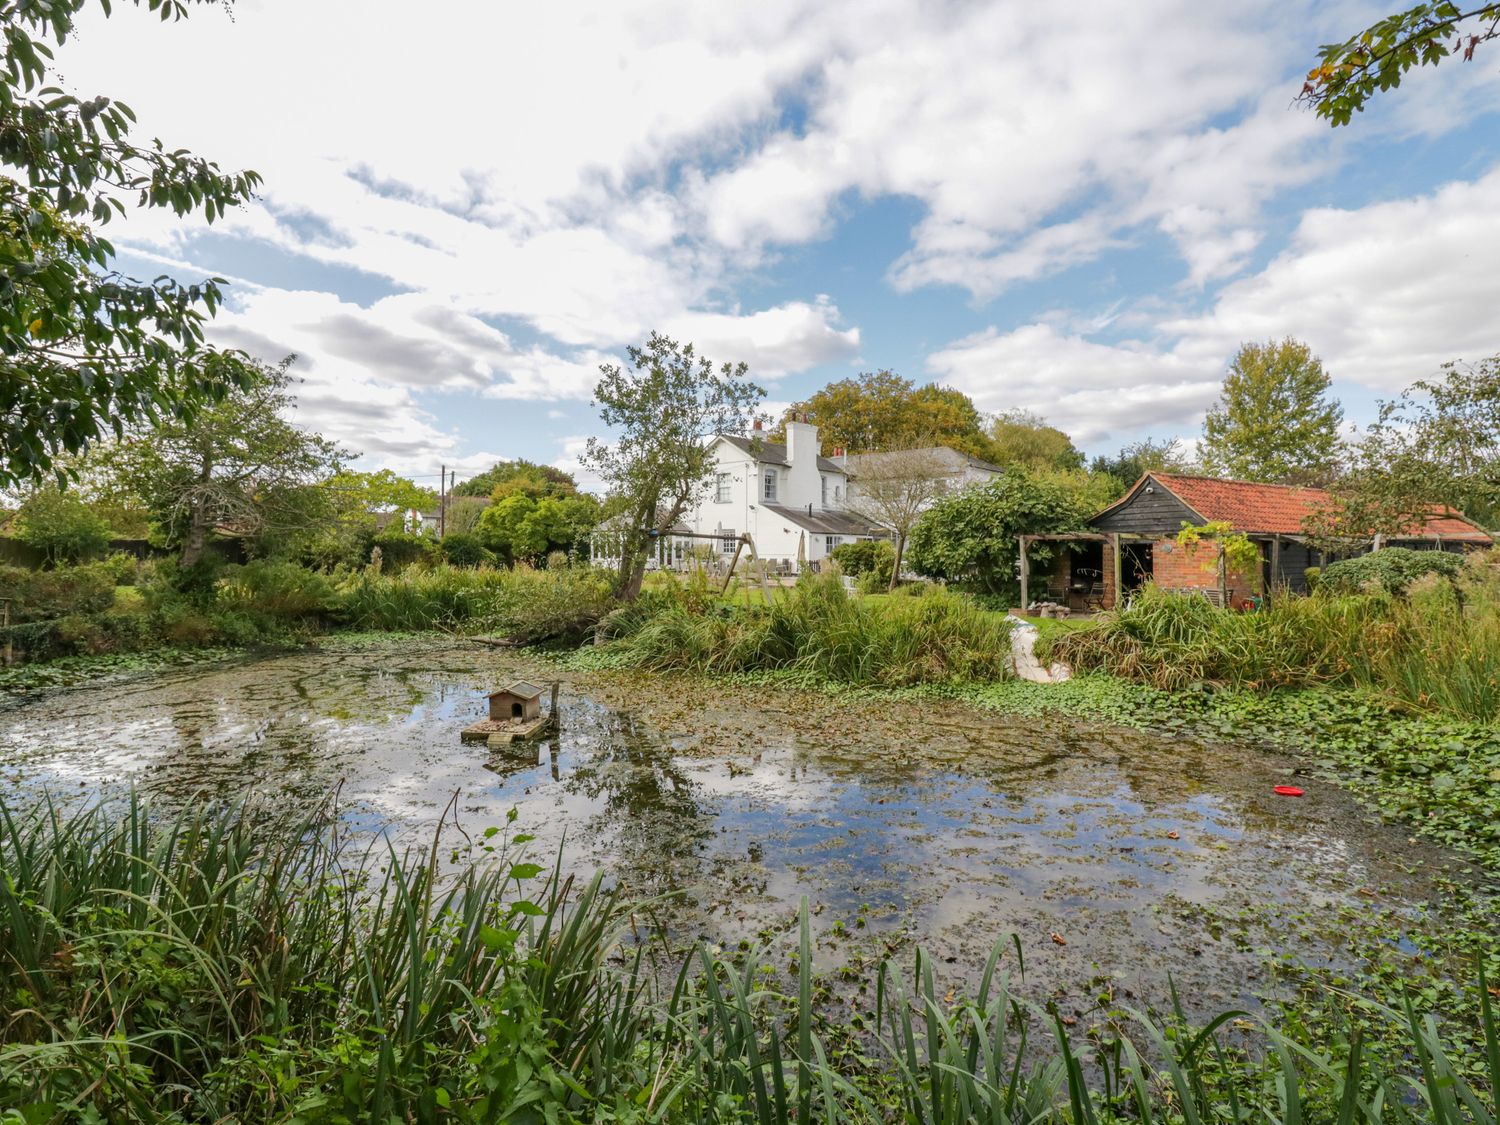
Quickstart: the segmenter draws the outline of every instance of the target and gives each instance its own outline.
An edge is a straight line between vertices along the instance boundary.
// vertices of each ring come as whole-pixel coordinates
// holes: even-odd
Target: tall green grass
[[[1343,1016],[1332,1042],[1310,1046],[1234,1011],[1193,1027],[1179,1010],[1164,1020],[1135,1013],[1094,1039],[1073,1038],[1058,1018],[1025,1003],[1012,986],[1010,950],[997,946],[972,997],[953,997],[922,952],[909,979],[894,962],[879,969],[868,1025],[833,1025],[820,1005],[807,905],[804,901],[789,985],[753,957],[734,964],[701,945],[673,973],[652,965],[657,946],[598,879],[583,887],[508,852],[526,837],[483,836],[459,870],[444,876],[436,843],[417,853],[353,852],[319,821],[281,832],[235,811],[198,812],[157,823],[136,803],[117,811],[0,813],[0,1103],[11,1122],[693,1122],[1068,1125],[1107,1122],[1495,1125],[1500,1046],[1490,995],[1479,989],[1484,1058],[1451,1057],[1435,1024],[1399,998]],[[1399,1036],[1399,1050],[1373,1050],[1372,1025]]]
[[[991,680],[1009,676],[1009,624],[1004,615],[982,609],[963,596],[937,591],[926,597],[884,599],[878,606],[847,592],[837,574],[806,575],[767,604],[752,601],[694,606],[662,595],[648,611],[614,618],[617,650],[638,667],[655,670],[684,669],[715,673],[786,671],[808,678],[864,685],[892,686],[952,680]]]
[[[1404,596],[1378,588],[1354,593],[1319,592],[1310,597],[1282,596],[1260,612],[1244,614],[1218,609],[1202,598],[1174,596],[1148,586],[1128,607],[1105,615],[1094,627],[1051,640],[1047,655],[1080,671],[1103,670],[1165,690],[1176,690],[1207,683],[1254,689],[1334,685],[1370,688],[1410,704],[1485,721],[1500,719],[1500,569],[1494,555],[1470,558],[1455,581],[1437,578],[1417,582]]]
[[[499,630],[524,642],[578,634],[595,623],[611,608],[609,575],[585,566],[536,570],[522,565],[511,569],[440,566],[407,569],[393,575],[359,572],[339,589],[339,618],[359,629],[394,631],[450,630],[459,631]]]

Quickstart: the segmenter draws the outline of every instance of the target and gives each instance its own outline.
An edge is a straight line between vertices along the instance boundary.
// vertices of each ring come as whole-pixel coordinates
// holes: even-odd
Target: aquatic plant
[[[1244,614],[1219,609],[1203,598],[1174,596],[1148,585],[1128,606],[1104,615],[1093,627],[1050,640],[1044,656],[1067,662],[1077,671],[1101,670],[1164,690],[1176,691],[1206,684],[1262,689],[1327,685],[1372,688],[1411,705],[1487,721],[1500,718],[1500,567],[1490,555],[1468,559],[1453,581],[1430,578],[1413,584],[1402,596],[1383,591],[1340,593],[1326,583],[1313,597],[1281,596],[1260,612]]]
[[[874,1004],[849,1027],[831,1023],[820,1007],[808,906],[803,902],[789,987],[756,956],[734,959],[698,945],[672,974],[651,963],[663,946],[627,922],[626,904],[596,879],[584,888],[517,855],[528,839],[510,826],[488,830],[445,876],[436,840],[421,852],[352,851],[324,817],[285,831],[248,810],[201,810],[160,822],[134,802],[67,815],[49,806],[22,814],[0,807],[0,988],[8,1001],[0,1028],[0,1101],[16,1121],[447,1121],[870,1122],[988,1122],[1049,1125],[1134,1121],[1494,1125],[1500,1037],[1484,979],[1475,1012],[1482,1058],[1456,1060],[1435,1022],[1402,997],[1335,1008],[1332,1037],[1316,1045],[1236,1011],[1193,1027],[1179,1009],[1162,1018],[1121,1009],[1090,1038],[1072,1035],[1060,1013],[1025,1003],[1011,982],[1025,967],[997,945],[971,998],[949,993],[921,951],[909,978],[891,961],[877,970]],[[1399,1038],[1400,1050],[1378,1050],[1363,1029],[1374,1020]]]
[[[632,612],[611,619],[615,650],[627,664],[653,670],[686,669],[715,673],[787,670],[805,679],[888,686],[928,682],[1001,679],[1009,675],[1009,623],[1006,617],[981,608],[965,597],[937,590],[929,597],[886,599],[877,604],[847,593],[838,574],[807,575],[766,604],[746,593],[744,601],[692,607],[666,597],[656,601],[653,612]]]

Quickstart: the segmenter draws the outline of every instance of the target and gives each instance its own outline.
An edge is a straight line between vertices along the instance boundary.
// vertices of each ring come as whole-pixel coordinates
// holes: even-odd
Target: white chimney
[[[815,465],[820,450],[817,426],[802,420],[807,416],[800,414],[788,419],[785,424],[787,458],[789,465],[796,466],[805,460],[808,465]]]

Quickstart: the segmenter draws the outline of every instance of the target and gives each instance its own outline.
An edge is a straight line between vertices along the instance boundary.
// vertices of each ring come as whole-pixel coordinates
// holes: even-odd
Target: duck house
[[[541,718],[541,699],[543,688],[526,681],[516,681],[489,694],[489,719],[493,722],[510,721],[528,723]]]

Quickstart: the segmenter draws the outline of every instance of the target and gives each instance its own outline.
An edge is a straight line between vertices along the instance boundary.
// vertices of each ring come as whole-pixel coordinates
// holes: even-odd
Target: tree
[[[77,494],[76,490],[65,491],[54,484],[45,484],[32,491],[22,503],[13,521],[17,539],[44,554],[50,567],[67,562],[76,562],[102,554],[109,547],[111,532],[108,522]]]
[[[851,510],[891,531],[895,538],[895,553],[889,584],[893,590],[899,580],[906,543],[912,529],[929,506],[949,490],[948,466],[926,446],[911,449],[888,451],[862,457],[857,477],[851,479],[848,505]]]
[[[1472,60],[1476,47],[1500,35],[1500,3],[1480,4],[1468,7],[1442,0],[1420,4],[1386,17],[1343,42],[1320,47],[1318,64],[1308,71],[1298,102],[1311,107],[1335,127],[1349,123],[1354,112],[1361,112],[1374,93],[1397,88],[1408,70],[1420,65],[1434,65],[1458,51],[1466,62]]]
[[[983,486],[955,492],[937,501],[911,531],[908,557],[916,572],[935,578],[972,583],[989,593],[1013,599],[1019,594],[1017,575],[1019,534],[1059,533],[1083,530],[1095,508],[1077,477],[1016,469]],[[1055,548],[1037,543],[1032,558],[1046,562]]]
[[[574,552],[584,543],[598,522],[599,502],[587,494],[558,497],[543,496],[539,499],[517,492],[484,509],[475,526],[475,535],[484,546],[512,563],[520,561],[539,562],[553,551]]]
[[[1321,545],[1333,549],[1368,543],[1373,536],[1395,537],[1420,526],[1434,505],[1444,505],[1493,528],[1500,522],[1500,358],[1500,354],[1474,364],[1444,363],[1440,379],[1414,382],[1398,399],[1381,404],[1375,421],[1356,445],[1345,471],[1331,486],[1335,505],[1309,519],[1306,529]]]
[[[840,447],[853,454],[914,447],[921,439],[985,459],[990,456],[989,440],[985,435],[980,414],[968,396],[950,388],[929,384],[919,387],[888,369],[833,382],[791,408],[792,412],[807,413],[818,427],[824,453]],[[782,428],[771,434],[771,440],[784,440]]]
[[[127,106],[102,96],[81,100],[47,83],[53,53],[43,38],[65,42],[87,0],[0,0],[5,35],[0,76],[0,162],[13,174],[0,176],[0,488],[60,473],[59,454],[80,451],[110,433],[119,438],[128,425],[163,416],[189,422],[196,411],[223,396],[247,372],[238,353],[219,353],[203,345],[203,321],[221,302],[220,278],[185,286],[165,276],[145,284],[110,268],[114,249],[98,230],[126,210],[125,199],[134,195],[138,207],[168,207],[178,214],[200,213],[210,222],[249,199],[260,181],[254,172],[223,174],[215,164],[157,142],[142,148],[128,140],[135,116]],[[137,0],[168,19],[185,15],[185,0]]]
[[[275,368],[254,363],[243,381],[246,386],[198,413],[192,422],[167,421],[122,443],[113,453],[121,476],[145,500],[165,541],[181,547],[181,566],[190,567],[202,557],[209,534],[218,526],[228,524],[243,534],[285,534],[316,527],[333,516],[327,490],[318,486],[347,454],[322,437],[300,429],[286,418],[294,406],[288,360]]]
[[[452,496],[489,497],[497,501],[515,492],[539,497],[546,495],[570,495],[577,492],[576,481],[571,474],[551,466],[519,458],[511,461],[503,461],[454,487]]]
[[[1107,503],[1116,499],[1147,472],[1184,472],[1192,468],[1177,439],[1158,440],[1149,437],[1126,445],[1113,457],[1096,456],[1089,468],[1090,475],[1109,480]]]
[[[1084,466],[1084,454],[1075,448],[1070,437],[1061,430],[1049,425],[1039,415],[1023,410],[1013,410],[996,415],[990,426],[991,456],[996,463],[1007,467],[1016,466],[1035,469],[1078,469]]]
[[[438,498],[435,490],[423,487],[387,468],[376,471],[365,472],[343,469],[330,476],[323,486],[333,497],[339,506],[351,512],[370,513],[382,513],[412,510],[429,510],[437,506]]]
[[[1307,345],[1288,337],[1284,341],[1244,344],[1231,362],[1218,402],[1208,411],[1203,428],[1202,460],[1209,472],[1234,478],[1275,483],[1312,483],[1327,476],[1337,464],[1340,447],[1339,427],[1343,409],[1327,397],[1331,381]]]
[[[747,379],[747,365],[726,363],[716,369],[707,357],[697,357],[692,347],[653,333],[644,348],[628,348],[630,367],[604,364],[593,398],[603,421],[621,432],[613,444],[591,437],[583,459],[626,503],[626,534],[617,592],[622,598],[633,599],[639,591],[652,541],[651,531],[666,532],[705,495],[716,463],[708,444],[714,434],[744,432],[765,391]]]

